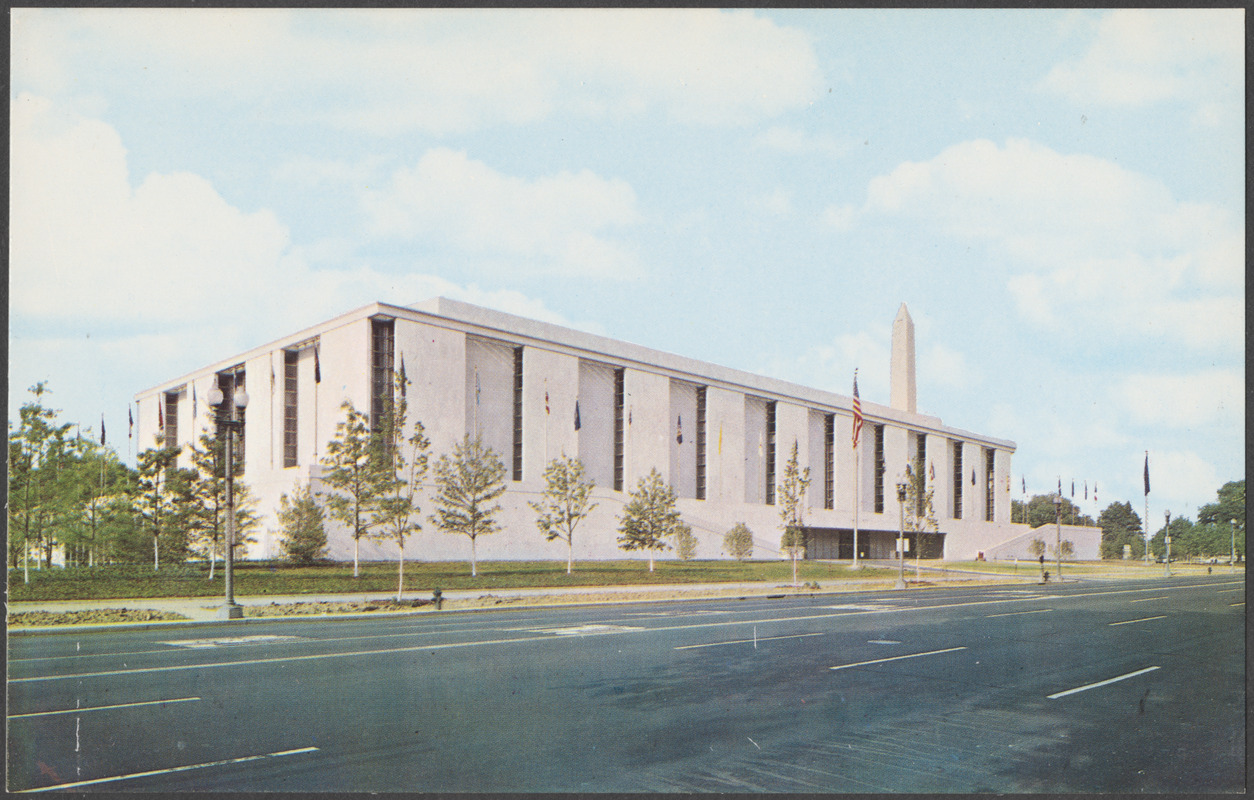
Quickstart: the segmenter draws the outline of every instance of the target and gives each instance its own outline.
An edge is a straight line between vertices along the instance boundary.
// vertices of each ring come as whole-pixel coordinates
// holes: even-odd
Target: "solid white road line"
[[[756,639],[739,640],[683,646],[678,646],[673,649],[677,650],[682,650],[703,648],[737,644],[786,639],[803,638],[807,637],[824,635],[826,634],[821,632],[794,635],[788,635],[768,637],[760,637]]]
[[[1136,623],[1166,618],[1166,615],[1159,615],[1157,616],[1150,617],[1111,623],[1107,626],[1116,626]]]
[[[132,779],[149,776],[167,774],[216,766],[246,762],[317,751],[318,747],[307,747],[291,750],[236,758],[191,765],[95,779],[55,785],[24,790],[19,793],[29,793],[69,789],[77,787]]]
[[[1244,602],[1238,602],[1240,603],[1235,603],[1229,604],[1230,607],[1243,606],[1247,604]]]
[[[1130,600],[1129,603],[1137,603],[1151,601],[1155,600],[1168,599],[1168,596],[1158,596],[1160,597],[1143,598],[1134,600]]]
[[[1036,609],[1038,610],[1033,610],[1003,613],[990,615],[986,615],[985,618],[991,618],[1027,614],[1044,613],[1052,611],[1052,609]]]
[[[964,646],[939,650],[885,658],[830,667],[831,670],[838,670],[872,664],[888,662],[950,652],[968,649]]]
[[[1055,699],[1107,685],[1160,669],[1158,666],[1151,666],[1143,669],[1098,682],[1082,686],[1053,694],[1047,696],[1047,699]]]
[[[89,707],[61,710],[8,715],[8,719],[67,714],[77,714],[86,712],[143,706],[196,701],[202,698],[196,697],[148,701],[94,707]]]

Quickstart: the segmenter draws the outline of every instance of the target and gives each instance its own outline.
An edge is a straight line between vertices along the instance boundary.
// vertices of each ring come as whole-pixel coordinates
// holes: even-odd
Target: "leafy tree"
[[[191,459],[195,473],[193,488],[194,502],[191,510],[193,545],[203,550],[210,563],[209,580],[213,579],[217,554],[225,548],[226,506],[225,437],[203,431],[198,447],[194,442],[191,447]],[[243,462],[233,460],[232,502],[235,518],[234,549],[256,540],[252,535],[259,526],[255,500],[248,485],[242,480]]]
[[[1039,538],[1034,538],[1030,543],[1028,547],[1029,552],[1033,555],[1039,558],[1046,550],[1045,542]]]
[[[806,536],[804,528],[804,508],[805,496],[811,481],[809,468],[800,469],[798,461],[798,444],[795,439],[790,456],[784,467],[783,473],[778,485],[779,490],[781,525],[783,532],[781,547],[792,559],[794,587],[797,583],[797,559],[804,554],[806,545]]]
[[[670,486],[664,483],[657,469],[653,468],[648,476],[642,477],[633,491],[620,519],[618,543],[620,548],[626,551],[647,550],[649,554],[649,571],[654,572],[654,552],[670,548],[665,539],[676,534],[683,524],[680,513],[676,508],[676,494]]]
[[[25,581],[29,581],[29,554],[33,545],[50,566],[52,550],[56,542],[56,526],[73,505],[62,470],[66,459],[66,438],[71,425],[57,423],[58,412],[43,405],[45,395],[51,393],[45,382],[39,382],[28,389],[35,397],[19,409],[19,427],[10,433],[11,442],[17,443],[16,453],[10,446],[9,533],[12,539],[17,531],[21,536]]]
[[[1229,525],[1232,520],[1236,520],[1240,526],[1245,518],[1246,503],[1245,498],[1245,481],[1243,480],[1228,482],[1217,491],[1218,501],[1204,505],[1198,509],[1197,518],[1198,523],[1212,523],[1224,526]]]
[[[394,372],[394,391],[387,403],[372,444],[372,456],[380,466],[379,486],[380,494],[370,505],[369,512],[377,527],[373,537],[395,541],[398,547],[398,602],[403,595],[404,543],[406,537],[422,528],[416,516],[421,511],[416,501],[417,492],[428,469],[428,450],[430,443],[419,420],[409,425],[406,395],[407,379],[399,372]]]
[[[741,561],[751,559],[753,550],[753,536],[751,531],[744,522],[739,522],[725,534],[723,542],[724,550],[728,555]]]
[[[690,526],[685,523],[682,523],[672,535],[675,541],[674,548],[678,558],[685,561],[690,560],[695,557],[697,543],[697,539],[693,534]]]
[[[282,537],[282,545],[287,559],[298,565],[310,565],[325,556],[327,547],[327,537],[324,524],[325,512],[309,486],[298,486],[291,497],[286,493],[281,495],[278,516]]]
[[[546,489],[540,501],[527,503],[538,515],[536,525],[546,537],[546,541],[561,539],[568,544],[568,559],[567,574],[573,574],[573,533],[579,522],[588,516],[598,505],[589,501],[595,483],[585,476],[585,468],[580,459],[563,456],[550,461],[545,470]]]
[[[1048,524],[1053,525],[1055,521],[1054,494],[1035,495],[1028,501],[1027,510],[1027,520],[1030,527],[1035,528]],[[1063,524],[1093,525],[1092,519],[1086,515],[1080,514],[1078,508],[1071,500],[1064,496],[1061,501],[1058,512],[1058,520]]]
[[[1099,515],[1098,524],[1102,529],[1100,548],[1100,556],[1104,559],[1122,559],[1125,545],[1130,545],[1132,558],[1139,559],[1144,555],[1145,544],[1141,526],[1141,520],[1129,502],[1116,502],[1109,505]]]
[[[490,448],[483,445],[481,438],[466,435],[451,454],[443,454],[435,464],[436,487],[436,514],[429,519],[446,533],[466,535],[471,541],[472,576],[477,575],[476,540],[478,536],[496,532],[500,527],[495,518],[501,506],[492,504],[505,490],[504,478],[507,470],[498,455]]]
[[[329,442],[322,462],[326,470],[322,479],[330,490],[327,494],[327,505],[332,519],[348,527],[354,540],[353,577],[359,577],[359,558],[360,540],[382,522],[381,518],[370,513],[387,490],[387,476],[383,465],[377,455],[378,446],[371,434],[368,415],[356,409],[348,399],[340,407],[345,416],[336,425],[335,438]]]
[[[176,444],[164,446],[158,434],[156,447],[144,450],[137,455],[138,483],[135,507],[152,539],[154,571],[158,571],[162,552],[170,560],[179,561],[186,560],[188,544],[188,527],[191,522],[196,472],[177,467],[176,463],[181,447]]]
[[[1062,540],[1055,548],[1055,555],[1059,557],[1062,560],[1068,560],[1074,557],[1074,544],[1069,540]]]
[[[929,483],[925,473],[923,459],[916,458],[907,465],[907,490],[903,526],[906,532],[916,533],[915,539],[919,557],[933,558],[941,555],[939,537],[930,537],[922,535],[929,532],[934,533],[939,530],[934,507],[934,489]]]

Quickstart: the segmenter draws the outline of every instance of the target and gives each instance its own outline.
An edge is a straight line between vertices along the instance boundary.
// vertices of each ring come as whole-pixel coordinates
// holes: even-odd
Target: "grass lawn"
[[[763,581],[783,584],[793,582],[791,561],[658,561],[652,574],[643,560],[576,562],[573,575],[567,575],[565,561],[532,562],[479,562],[477,577],[472,577],[467,562],[405,562],[405,591],[426,593],[437,587],[443,590],[493,590],[519,588],[744,582]],[[9,570],[10,601],[99,599],[150,597],[216,597],[224,593],[221,564],[209,582],[207,565],[185,564],[154,571],[147,565],[123,565],[30,571],[30,584],[25,584],[21,570]],[[240,596],[264,596],[395,591],[398,567],[394,561],[361,563],[360,578],[353,578],[351,562],[304,567],[266,562],[244,562],[234,565],[235,593]],[[799,561],[797,581],[806,582],[893,577],[896,570],[865,568],[854,572],[843,564]]]

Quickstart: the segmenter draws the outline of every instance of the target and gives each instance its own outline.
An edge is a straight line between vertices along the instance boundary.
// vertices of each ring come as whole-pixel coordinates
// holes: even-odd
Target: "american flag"
[[[853,447],[857,449],[861,430],[863,423],[863,418],[857,382],[857,370],[855,369],[853,388]]]

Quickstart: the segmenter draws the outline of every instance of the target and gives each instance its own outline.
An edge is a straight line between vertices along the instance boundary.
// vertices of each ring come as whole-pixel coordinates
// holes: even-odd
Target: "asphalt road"
[[[1245,594],[1242,574],[1188,578],[519,610],[361,620],[224,623],[109,632],[14,636],[9,639],[8,784],[10,790],[140,791],[803,792],[1166,792],[1245,790]]]

